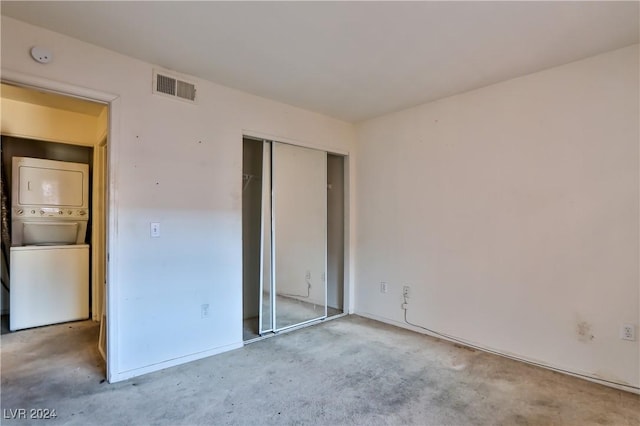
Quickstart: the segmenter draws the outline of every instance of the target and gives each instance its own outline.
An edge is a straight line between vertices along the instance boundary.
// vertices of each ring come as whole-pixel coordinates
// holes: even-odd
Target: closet
[[[279,142],[244,138],[243,143],[243,313],[244,339],[248,340],[336,315],[343,312],[344,269],[344,158],[323,151]]]

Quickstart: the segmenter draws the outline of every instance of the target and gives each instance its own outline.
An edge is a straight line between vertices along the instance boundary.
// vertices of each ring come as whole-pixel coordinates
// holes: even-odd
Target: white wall
[[[109,254],[117,269],[109,281],[117,300],[112,300],[117,315],[108,322],[117,329],[117,357],[110,359],[111,381],[242,345],[242,255],[241,239],[242,131],[272,135],[274,139],[286,139],[332,151],[352,151],[355,138],[351,124],[196,79],[198,86],[198,105],[193,105],[151,95],[152,65],[2,16],[2,69],[17,72],[119,95],[118,128],[110,137],[110,151],[118,156],[111,159],[115,193],[117,227],[111,231],[116,251]],[[49,65],[38,64],[28,57],[32,45],[45,45],[53,51],[54,59]],[[161,238],[149,239],[149,222],[161,222]],[[210,304],[210,318],[201,319],[201,304]]]
[[[412,292],[408,314],[410,321],[489,348],[604,379],[639,385],[639,343],[619,340],[619,328],[624,322],[639,324],[639,169],[638,46],[636,45],[361,123],[358,127],[358,219],[356,312],[392,322],[403,322],[401,287],[410,284]],[[379,293],[379,281],[390,282],[388,294]]]
[[[1,98],[2,115],[0,123],[2,134],[11,136],[78,145],[93,146],[100,142],[99,137],[104,134],[104,129],[108,121],[105,115],[96,116],[68,111],[54,107],[38,105],[5,98]]]

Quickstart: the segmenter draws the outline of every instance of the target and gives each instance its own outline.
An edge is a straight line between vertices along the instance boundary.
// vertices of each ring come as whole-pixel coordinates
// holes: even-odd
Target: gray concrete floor
[[[223,425],[308,424],[331,425],[554,425],[640,425],[640,397],[635,395],[496,356],[459,347],[450,343],[355,316],[348,316],[260,341],[236,350],[120,383],[110,384],[103,381],[104,368],[96,348],[98,326],[91,322],[71,323],[2,335],[2,424],[148,425]],[[56,409],[57,419],[14,421],[6,419],[11,408]]]

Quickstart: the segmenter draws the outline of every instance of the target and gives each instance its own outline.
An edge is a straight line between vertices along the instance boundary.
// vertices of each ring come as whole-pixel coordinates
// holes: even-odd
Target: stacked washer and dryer
[[[85,243],[89,213],[89,166],[84,164],[14,156],[12,160],[12,215],[10,260],[11,276],[10,309],[10,330],[16,330],[89,318],[89,245]]]

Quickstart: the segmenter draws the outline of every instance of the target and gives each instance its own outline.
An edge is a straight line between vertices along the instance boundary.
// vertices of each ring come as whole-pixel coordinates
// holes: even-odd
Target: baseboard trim
[[[147,366],[133,369],[117,373],[111,374],[108,378],[109,383],[114,383],[130,379],[139,376],[179,365],[205,358],[225,352],[243,347],[243,342],[239,342],[200,352],[176,358]]]
[[[605,379],[601,379],[594,377],[592,373],[554,365],[546,362],[528,358],[519,354],[513,354],[479,344],[469,342],[466,345],[485,352],[546,369],[609,387],[640,395],[640,388],[633,385],[624,386],[609,382]],[[448,339],[447,337],[431,333],[418,327],[412,326],[403,322],[390,319],[366,312],[357,312],[354,314],[360,316],[394,326],[423,334],[457,344],[464,344],[464,339],[459,339],[454,336],[457,340]]]

